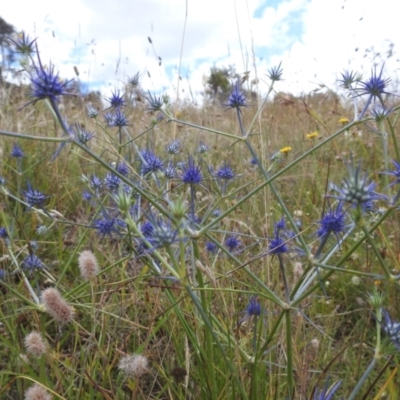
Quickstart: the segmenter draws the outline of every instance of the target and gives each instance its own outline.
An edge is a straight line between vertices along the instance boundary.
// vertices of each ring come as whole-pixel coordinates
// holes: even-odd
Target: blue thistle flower
[[[224,165],[219,168],[216,174],[218,178],[227,181],[232,179],[236,176],[235,175],[232,169],[228,163],[225,163]]]
[[[396,179],[388,186],[390,187],[399,183],[400,183],[400,162],[399,162],[395,160],[391,160],[393,165],[394,165],[394,169],[392,170],[388,170],[382,173],[383,174],[389,175],[394,177]]]
[[[138,87],[140,82],[140,75],[138,71],[133,77],[128,77],[128,83],[134,87]]]
[[[274,231],[274,236],[269,240],[268,253],[268,254],[277,255],[283,254],[288,252],[288,247],[286,243],[285,232],[285,222],[283,217],[282,219],[275,224]]]
[[[395,346],[397,350],[400,350],[400,322],[395,322],[397,321],[392,320],[387,310],[383,309],[382,310],[383,321],[381,322],[382,328],[385,333],[390,339]]]
[[[218,208],[214,210],[213,209],[212,216],[216,218],[220,216],[221,214],[221,210]]]
[[[129,174],[129,170],[128,165],[124,162],[118,162],[116,166],[116,169],[121,175],[126,176]]]
[[[373,202],[379,200],[386,200],[386,196],[375,192],[376,184],[368,179],[367,173],[362,173],[361,168],[361,162],[355,167],[352,160],[346,164],[349,177],[343,181],[341,189],[332,184],[331,187],[339,194],[330,196],[344,202],[350,203],[354,206],[360,206],[365,211],[371,209]]]
[[[329,386],[329,379],[328,379],[323,389],[319,390],[317,387],[314,393],[313,400],[332,400],[335,393],[343,381],[339,381],[334,384],[330,387]]]
[[[175,154],[179,153],[181,148],[181,144],[179,139],[172,141],[167,147],[167,152],[170,154]]]
[[[261,315],[261,305],[257,299],[257,297],[255,296],[251,296],[245,312],[248,317],[254,316],[258,316],[257,317]]]
[[[105,178],[104,181],[104,183],[109,190],[113,192],[114,192],[118,191],[121,180],[120,179],[117,175],[110,173],[108,173]]]
[[[105,236],[110,236],[108,237],[112,238],[114,233],[118,235],[121,233],[120,232],[117,227],[121,225],[118,220],[117,218],[113,218],[106,215],[104,215],[104,217],[93,222],[92,227],[97,230],[98,233],[104,240]]]
[[[87,108],[87,116],[88,114],[89,118],[93,118],[92,119],[97,117],[99,112],[97,112],[99,111],[92,106],[93,105],[88,105]]]
[[[161,111],[162,107],[166,101],[166,97],[165,96],[159,97],[153,96],[149,91],[148,93],[148,97],[144,97],[148,100],[149,104],[149,107],[147,108],[150,112],[154,112]]]
[[[70,130],[72,134],[76,141],[84,145],[86,145],[88,141],[92,139],[94,137],[94,133],[86,131],[82,125],[78,123],[75,123],[74,125],[70,127]]]
[[[8,233],[5,227],[0,227],[0,239],[8,239],[9,235],[8,237]]]
[[[46,268],[45,264],[35,255],[34,254],[30,254],[22,261],[21,266],[26,270],[32,271],[34,270]]]
[[[274,67],[273,67],[267,71],[267,77],[273,82],[282,80],[283,69],[281,67],[281,61],[278,66]]]
[[[386,89],[391,79],[390,78],[382,79],[383,67],[383,64],[380,72],[378,76],[376,68],[371,72],[371,77],[367,80],[360,82],[361,87],[357,88],[356,90],[359,96],[368,95],[369,99],[373,99],[374,101],[378,98],[383,105],[382,94],[386,94],[390,95],[391,93],[387,92]]]
[[[228,107],[228,109],[232,108],[236,108],[237,110],[241,111],[240,108],[243,107],[247,107],[245,95],[241,92],[239,79],[233,87],[233,89],[228,99],[228,101],[224,106]]]
[[[120,127],[118,128],[124,127],[129,125],[128,121],[123,111],[120,110],[122,109],[116,109],[113,115],[112,114],[112,119],[108,124],[109,126],[116,127]]]
[[[36,102],[43,99],[49,99],[52,101],[57,101],[59,96],[70,94],[67,91],[69,85],[72,80],[66,81],[62,81],[59,76],[59,74],[54,72],[54,68],[52,64],[45,70],[40,63],[40,67],[35,67],[34,73],[32,74],[31,81],[32,88],[31,91],[31,97],[36,99],[27,104]]]
[[[205,247],[208,253],[216,253],[218,249],[217,245],[214,243],[210,241],[208,241],[205,243]]]
[[[25,199],[26,203],[31,207],[34,207],[43,208],[44,202],[51,196],[47,196],[42,193],[38,191],[33,189],[30,183],[28,181],[27,186],[27,190],[23,192]]]
[[[165,167],[164,172],[164,176],[168,179],[173,179],[175,176],[175,168],[172,164],[169,164]]]
[[[342,79],[340,79],[338,80],[344,88],[349,89],[351,89],[353,84],[359,81],[359,79],[356,73],[352,71],[345,70],[342,74],[341,72]]]
[[[121,95],[120,90],[114,90],[116,91],[112,91],[111,96],[108,100],[112,109],[115,109],[123,107],[125,104],[124,96],[123,92]]]
[[[159,248],[172,245],[173,243],[177,241],[178,230],[173,230],[170,219],[166,222],[160,218],[155,216],[151,211],[147,216],[148,221],[151,225],[153,229],[151,235],[152,236],[146,239],[151,243],[154,248]]]
[[[160,158],[159,158],[150,150],[144,150],[140,152],[141,156],[141,174],[144,175],[162,170],[163,166],[163,163]]]
[[[36,38],[32,40],[31,41],[29,35],[22,31],[21,33],[17,35],[17,39],[15,40],[9,38],[9,40],[14,46],[16,54],[17,53],[18,53],[29,56],[35,52],[34,48],[34,44],[36,40]]]
[[[268,253],[274,255],[282,254],[288,252],[288,248],[285,242],[286,242],[285,239],[278,235],[277,235],[270,239],[269,245],[269,249]]]
[[[238,237],[234,235],[229,235],[225,240],[225,244],[229,251],[232,252],[236,250],[241,246],[241,242],[239,238]]]
[[[150,221],[146,221],[142,224],[141,228],[141,232],[145,238],[151,238],[153,234],[154,230],[152,223]]]
[[[376,123],[382,122],[383,121],[390,115],[393,110],[393,108],[386,109],[383,105],[379,104],[375,104],[373,108],[372,109],[371,113],[374,118]]]
[[[183,168],[181,179],[183,183],[192,185],[197,184],[198,184],[203,180],[203,176],[200,168],[195,162],[192,157],[189,156],[188,161],[188,165],[182,165],[182,170]]]
[[[82,193],[82,197],[84,201],[90,201],[92,198],[93,197],[91,193],[87,191],[85,191]]]
[[[208,145],[203,142],[200,142],[198,147],[197,152],[201,154],[204,153],[205,153],[211,148]]]
[[[89,185],[93,190],[98,191],[100,190],[102,186],[102,182],[100,178],[93,174],[92,174],[89,181]]]
[[[318,221],[319,227],[317,231],[317,236],[323,240],[332,233],[336,236],[338,242],[340,238],[340,234],[344,232],[346,226],[345,223],[345,213],[342,209],[342,205],[340,202],[335,210],[330,209],[327,213],[324,214],[322,218]]]
[[[14,143],[11,153],[11,157],[16,158],[21,158],[25,157],[25,153],[23,152],[21,147],[16,143]]]

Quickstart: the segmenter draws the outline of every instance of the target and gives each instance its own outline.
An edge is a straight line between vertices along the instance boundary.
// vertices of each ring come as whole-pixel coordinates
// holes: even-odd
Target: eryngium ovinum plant
[[[0,339],[9,350],[2,367],[0,393],[25,393],[26,399],[32,399],[32,383],[49,398],[127,398],[129,392],[141,396],[180,399],[259,398],[353,399],[361,393],[378,392],[385,382],[369,380],[396,361],[400,340],[400,323],[394,321],[383,304],[388,301],[376,287],[386,284],[396,287],[400,277],[381,251],[382,229],[396,217],[400,194],[400,164],[394,124],[399,107],[385,108],[389,79],[383,77],[383,68],[364,79],[354,72],[345,71],[339,81],[354,103],[354,120],[290,159],[287,155],[291,147],[271,148],[262,154],[259,136],[269,134],[262,115],[284,72],[280,65],[267,71],[268,87],[266,97],[257,105],[251,102],[239,81],[233,83],[222,118],[237,120],[228,132],[180,119],[166,95],[146,94],[149,125],[144,131],[137,132],[135,94],[140,88],[139,74],[129,79],[126,91],[113,90],[102,113],[90,104],[79,114],[66,115],[62,101],[73,96],[72,82],[63,80],[50,62],[45,66],[35,41],[23,33],[11,42],[21,57],[21,66],[30,80],[30,97],[19,112],[35,107],[54,119],[57,134],[48,136],[1,130],[1,136],[11,138],[12,150],[5,154],[1,180],[2,206],[0,235],[3,251],[0,279],[5,307],[2,311],[3,333]],[[322,306],[338,299],[331,289],[335,281],[374,282],[374,290],[364,294],[364,313],[376,326],[376,334],[366,334],[358,351],[371,360],[362,371],[351,373],[339,365],[351,341],[337,355],[332,347],[334,332],[328,332],[316,315],[324,312]],[[355,152],[325,171],[326,189],[320,192],[323,204],[316,202],[306,218],[302,218],[293,199],[303,184],[300,169],[314,161],[321,150],[342,144],[344,135],[356,127],[365,129],[382,139],[382,170],[369,171],[369,160],[362,160]],[[33,331],[46,344],[43,352],[23,352]],[[297,341],[299,319],[306,321],[304,327],[314,335],[313,346]],[[76,233],[73,249],[61,241],[66,228]],[[354,258],[365,258],[368,251],[369,268],[352,268]],[[322,354],[312,366],[304,366],[300,360],[318,352]],[[193,142],[179,136],[183,126],[198,136]],[[286,176],[297,176],[287,194],[282,193]],[[259,213],[250,210],[267,200],[271,203]],[[220,152],[207,143],[221,143],[225,150]],[[318,311],[311,315],[306,309],[314,304]],[[334,304],[337,309],[352,305]]]

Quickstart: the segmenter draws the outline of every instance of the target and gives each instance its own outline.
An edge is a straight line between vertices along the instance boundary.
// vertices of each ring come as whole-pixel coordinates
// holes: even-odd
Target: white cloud
[[[322,0],[280,0],[273,8],[270,1],[256,0],[168,0],[120,0],[116,2],[88,0],[50,1],[19,0],[17,8],[9,2],[2,5],[2,18],[34,36],[39,36],[38,42],[42,57],[45,62],[51,59],[65,78],[72,78],[74,64],[79,68],[81,79],[93,82],[103,81],[105,87],[115,87],[138,71],[142,73],[144,89],[163,90],[176,87],[187,5],[187,17],[182,56],[182,79],[180,86],[188,93],[185,72],[190,71],[189,81],[193,91],[201,91],[203,87],[202,79],[212,65],[225,66],[233,64],[240,73],[250,69],[254,77],[253,61],[256,61],[258,76],[263,77],[268,68],[278,64],[282,59],[285,79],[277,88],[294,92],[311,91],[321,82],[335,88],[335,79],[344,68],[358,69],[368,74],[372,65],[372,51],[366,53],[367,48],[382,53],[384,61],[391,42],[397,45],[397,17],[395,12],[387,12],[394,7],[392,0],[380,0],[379,5],[369,0],[326,1]],[[394,75],[399,66],[395,56],[386,61],[387,72]],[[253,17],[257,9],[258,18]],[[161,65],[157,57],[161,57]]]

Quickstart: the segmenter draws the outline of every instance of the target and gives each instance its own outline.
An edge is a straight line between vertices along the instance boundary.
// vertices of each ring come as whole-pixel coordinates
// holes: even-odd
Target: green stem
[[[287,355],[287,377],[288,389],[289,399],[293,399],[294,389],[293,365],[293,360],[292,333],[291,318],[291,314],[290,310],[286,310],[286,331],[287,351],[286,349]]]

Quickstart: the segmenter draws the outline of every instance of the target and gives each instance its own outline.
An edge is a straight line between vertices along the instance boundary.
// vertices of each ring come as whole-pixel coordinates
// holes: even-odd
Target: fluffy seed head
[[[53,396],[45,390],[42,386],[38,384],[34,384],[26,390],[24,397],[24,400],[52,400]]]
[[[85,250],[80,253],[78,261],[81,277],[85,280],[90,280],[94,278],[99,272],[99,266],[96,258],[94,254],[89,250]]]
[[[47,343],[39,332],[34,331],[30,333],[24,338],[24,343],[27,353],[34,356],[39,357],[46,353],[48,347]]]
[[[147,372],[148,372],[148,359],[141,355],[135,354],[127,355],[121,358],[119,365],[119,369],[128,377],[139,378]]]
[[[72,321],[74,317],[74,310],[61,296],[58,290],[54,288],[47,288],[42,292],[41,299],[47,313],[51,315],[56,321],[62,324],[68,323]]]

